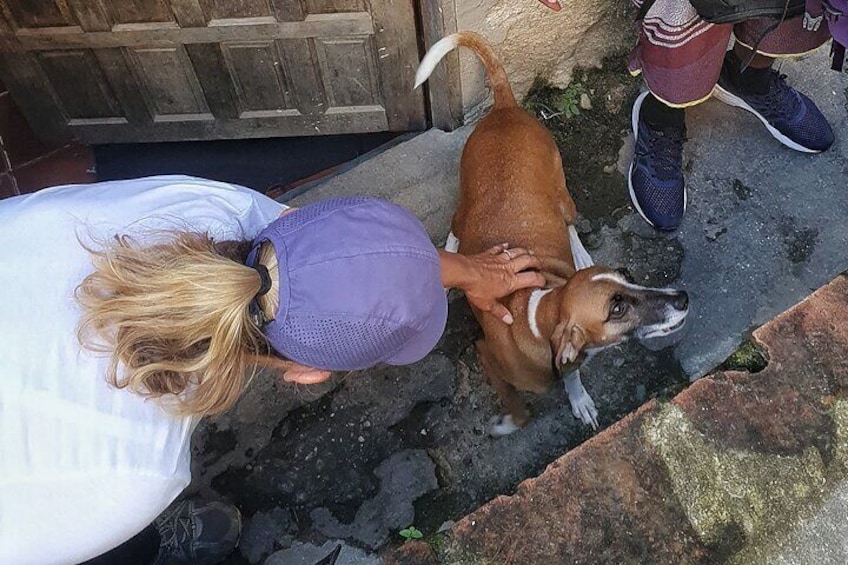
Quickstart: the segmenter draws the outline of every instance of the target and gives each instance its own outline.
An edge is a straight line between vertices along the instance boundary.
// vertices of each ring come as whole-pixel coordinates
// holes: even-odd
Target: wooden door
[[[73,138],[89,143],[138,142],[309,135],[381,131],[411,131],[425,128],[423,94],[412,89],[418,54],[412,0],[0,0],[0,76],[36,131],[47,140]]]

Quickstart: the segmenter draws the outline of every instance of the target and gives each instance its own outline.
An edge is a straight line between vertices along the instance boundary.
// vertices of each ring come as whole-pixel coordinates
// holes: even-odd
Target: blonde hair
[[[165,406],[180,414],[208,415],[225,411],[235,403],[260,366],[284,367],[281,359],[272,356],[259,326],[250,314],[249,305],[261,287],[261,277],[256,270],[221,254],[212,238],[205,234],[186,232],[169,232],[163,241],[143,246],[128,236],[119,236],[99,250],[89,249],[95,269],[76,289],[76,297],[84,311],[77,333],[81,344],[88,349],[112,354],[107,380],[113,385],[153,399],[174,395]],[[267,266],[272,278],[272,289],[260,299],[260,305],[270,319],[277,310],[278,272],[273,246],[263,245],[259,261]]]

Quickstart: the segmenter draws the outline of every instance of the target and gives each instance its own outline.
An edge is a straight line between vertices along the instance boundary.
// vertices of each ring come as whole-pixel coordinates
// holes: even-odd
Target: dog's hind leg
[[[564,384],[571,406],[573,415],[587,425],[591,425],[596,431],[598,427],[597,417],[598,413],[593,400],[586,390],[582,383],[579,372],[580,371],[576,370],[565,377]]]
[[[494,437],[500,437],[511,434],[526,424],[529,419],[529,414],[526,407],[514,387],[503,379],[500,375],[500,365],[491,355],[484,339],[476,342],[479,359],[485,376],[497,394],[501,402],[504,412],[490,420],[489,434]]]

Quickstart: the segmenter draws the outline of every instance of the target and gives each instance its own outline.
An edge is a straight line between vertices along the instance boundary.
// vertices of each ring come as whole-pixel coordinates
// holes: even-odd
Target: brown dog
[[[526,248],[539,257],[548,284],[545,289],[517,291],[504,301],[516,321],[510,326],[478,310],[473,311],[486,336],[476,344],[483,371],[498,394],[507,414],[496,418],[490,431],[495,436],[510,434],[529,420],[528,411],[515,390],[544,392],[556,378],[563,377],[574,416],[597,429],[597,410],[581,382],[578,370],[589,354],[632,337],[645,338],[669,334],[683,326],[688,310],[687,293],[670,289],[651,289],[632,284],[614,270],[593,266],[574,229],[577,211],[567,190],[560,153],[548,131],[530,114],[518,107],[503,68],[486,42],[477,34],[463,31],[440,40],[429,50],[416,73],[416,86],[424,82],[444,55],[458,46],[468,47],[483,60],[495,98],[491,112],[479,122],[466,144],[461,158],[459,203],[452,222],[452,237],[447,244],[466,254],[478,254],[501,242]]]

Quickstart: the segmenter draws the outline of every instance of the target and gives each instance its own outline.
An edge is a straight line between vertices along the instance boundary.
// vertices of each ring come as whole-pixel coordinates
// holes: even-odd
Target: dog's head
[[[560,319],[551,338],[551,347],[557,372],[562,372],[565,366],[581,362],[589,352],[620,343],[632,337],[640,339],[669,335],[682,327],[688,313],[689,303],[687,292],[664,288],[657,289],[640,286],[632,283],[619,273],[603,267],[591,267],[577,272],[566,284],[560,295]]]

